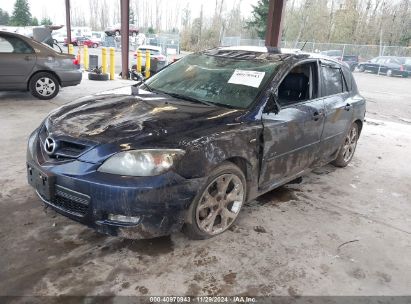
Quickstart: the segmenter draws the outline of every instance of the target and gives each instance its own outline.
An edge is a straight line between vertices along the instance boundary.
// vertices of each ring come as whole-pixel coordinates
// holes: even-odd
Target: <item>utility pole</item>
[[[66,14],[66,20],[67,38],[67,45],[71,44],[72,40],[71,39],[71,26],[70,9],[70,0],[65,0]]]
[[[270,0],[269,5],[269,10],[267,22],[267,30],[266,32],[265,43],[267,47],[280,47],[281,39],[282,24],[285,6],[285,0]]]

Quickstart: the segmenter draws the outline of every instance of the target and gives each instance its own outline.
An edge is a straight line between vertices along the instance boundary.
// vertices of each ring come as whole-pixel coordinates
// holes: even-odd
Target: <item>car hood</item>
[[[224,123],[237,121],[243,111],[215,106],[211,106],[173,98],[167,95],[151,93],[140,89],[136,95],[137,88],[132,86],[87,97],[62,107],[50,114],[45,123],[48,133],[54,137],[62,136],[95,142],[96,144],[118,142],[123,140],[146,135],[163,135],[170,136],[176,133],[194,132],[198,128],[202,129]]]

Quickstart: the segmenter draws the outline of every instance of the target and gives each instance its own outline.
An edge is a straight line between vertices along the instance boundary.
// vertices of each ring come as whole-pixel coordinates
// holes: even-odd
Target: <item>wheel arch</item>
[[[363,124],[362,120],[358,119],[353,122],[356,123],[358,125],[359,133],[360,135],[362,130]]]
[[[246,180],[246,201],[247,201],[250,194],[250,192],[252,185],[251,180],[252,182],[252,175],[253,169],[252,165],[246,158],[238,156],[234,156],[234,157],[227,158],[225,161],[231,162],[235,165],[240,168],[244,175]]]

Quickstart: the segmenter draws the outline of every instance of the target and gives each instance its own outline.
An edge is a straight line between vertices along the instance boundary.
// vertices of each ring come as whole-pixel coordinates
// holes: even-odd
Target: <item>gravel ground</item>
[[[133,241],[101,235],[49,210],[45,211],[40,201],[26,182],[25,163],[26,140],[29,134],[53,108],[75,98],[130,83],[126,81],[95,83],[85,80],[79,87],[63,89],[57,98],[49,102],[35,100],[25,93],[0,93],[1,148],[0,157],[0,295],[216,295],[409,295],[411,283],[411,172],[409,165],[411,161],[411,94],[408,87],[411,80],[355,73],[361,93],[369,100],[366,123],[352,163],[344,169],[337,169],[329,165],[314,171],[297,184],[290,184],[270,192],[245,206],[235,226],[221,236],[203,241],[190,241],[182,233],[151,240]]]

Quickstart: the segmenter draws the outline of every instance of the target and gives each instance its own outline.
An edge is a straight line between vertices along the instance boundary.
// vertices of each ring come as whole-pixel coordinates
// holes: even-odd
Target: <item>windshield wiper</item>
[[[190,101],[197,103],[201,103],[210,106],[215,106],[215,104],[205,101],[201,100],[191,97],[176,93],[171,93],[158,90],[158,92],[180,99]]]

